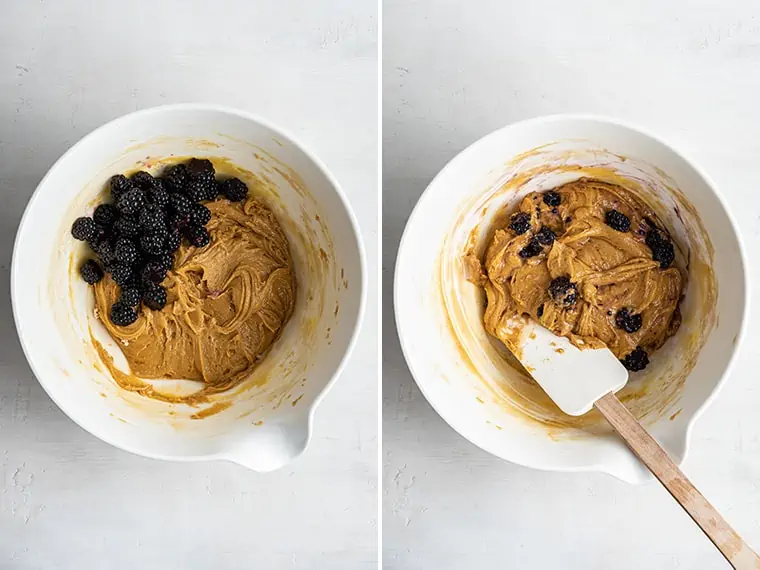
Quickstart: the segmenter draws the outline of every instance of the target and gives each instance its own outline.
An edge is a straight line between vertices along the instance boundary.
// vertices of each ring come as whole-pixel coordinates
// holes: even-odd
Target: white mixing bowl
[[[18,229],[12,264],[12,301],[18,333],[28,361],[44,389],[65,413],[92,434],[122,449],[150,457],[180,460],[228,459],[262,472],[275,469],[300,454],[308,443],[315,408],[337,376],[354,343],[365,301],[364,256],[356,221],[337,183],[320,161],[281,130],[247,113],[208,105],[174,105],[141,111],[116,119],[83,138],[55,163],[33,194]],[[198,406],[164,403],[119,388],[93,349],[90,333],[104,343],[117,362],[124,359],[94,314],[92,290],[79,278],[77,268],[87,254],[86,246],[70,237],[71,223],[79,216],[92,213],[110,176],[137,168],[156,168],[156,162],[171,157],[216,157],[243,169],[240,174],[277,215],[290,241],[298,285],[295,313],[268,355],[245,383]],[[176,393],[198,389],[195,383],[161,381],[155,385]]]
[[[652,477],[594,411],[578,420],[562,415],[535,383],[509,363],[505,349],[485,332],[482,322],[484,295],[481,289],[467,281],[462,259],[465,253],[482,254],[497,217],[531,191],[545,190],[584,176],[627,185],[640,194],[654,208],[675,237],[681,265],[687,268],[688,284],[682,304],[683,321],[678,333],[653,355],[647,371],[633,375],[621,398],[678,462],[684,460],[692,424],[717,393],[728,372],[744,327],[748,302],[745,263],[735,225],[718,192],[699,168],[654,136],[615,121],[585,116],[552,116],[525,121],[494,132],[465,149],[438,174],[421,197],[406,227],[398,254],[395,278],[395,311],[402,348],[414,378],[431,405],[459,433],[488,452],[512,462],[541,469],[564,471],[605,471],[633,484]]]

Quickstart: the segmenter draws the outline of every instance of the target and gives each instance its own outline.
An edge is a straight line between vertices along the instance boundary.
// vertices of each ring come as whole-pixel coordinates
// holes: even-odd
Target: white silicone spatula
[[[595,407],[617,432],[631,449],[685,510],[726,558],[733,568],[745,570],[760,570],[760,558],[743,540],[693,485],[657,442],[634,417],[615,395],[628,381],[628,372],[609,349],[578,349],[565,338],[557,336],[547,329],[532,321],[523,329],[515,355],[559,408],[569,415],[581,415]]]

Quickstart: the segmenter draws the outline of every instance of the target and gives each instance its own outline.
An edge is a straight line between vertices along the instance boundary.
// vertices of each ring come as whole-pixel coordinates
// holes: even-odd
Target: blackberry
[[[147,192],[147,199],[150,204],[157,206],[163,209],[168,208],[170,201],[170,196],[168,192],[165,188],[161,187],[154,187]]]
[[[190,223],[190,213],[185,213],[173,212],[168,216],[167,225],[171,231],[178,230],[182,229]]]
[[[521,249],[518,253],[521,258],[529,258],[534,257],[541,253],[542,247],[538,240],[536,236],[534,236],[525,248]]]
[[[559,206],[561,202],[561,197],[556,191],[550,190],[543,194],[543,202],[547,205],[553,207]]]
[[[248,188],[246,184],[237,178],[231,178],[224,181],[219,184],[219,193],[223,194],[228,200],[235,202],[244,200],[248,193]]]
[[[189,215],[191,210],[192,204],[191,200],[184,194],[172,193],[170,196],[170,204],[175,213],[181,214],[185,214]]]
[[[130,307],[135,307],[139,304],[142,297],[140,290],[136,287],[126,287],[121,289],[121,290],[118,302],[126,305]]]
[[[565,276],[561,276],[553,279],[548,287],[549,294],[555,303],[561,307],[566,308],[571,308],[577,303],[577,288],[575,284],[570,281],[569,277]]]
[[[116,243],[114,250],[114,262],[129,266],[136,264],[139,259],[139,254],[138,249],[134,242],[127,238],[119,238]]]
[[[160,283],[166,278],[167,270],[169,268],[164,267],[159,261],[154,260],[149,262],[142,268],[140,276],[144,284],[146,285],[150,283]]]
[[[536,233],[535,237],[541,245],[548,246],[552,245],[556,238],[556,234],[549,228],[543,225],[537,233]]]
[[[647,233],[645,238],[645,242],[648,247],[653,250],[668,244],[670,241],[666,234],[657,228],[652,225]]]
[[[202,159],[192,158],[187,164],[186,168],[188,172],[191,176],[196,176],[207,173],[210,173],[212,177],[215,175],[215,171],[213,165],[210,160],[206,159]]]
[[[92,285],[100,281],[104,275],[103,271],[96,261],[90,259],[83,264],[80,268],[80,274],[87,283]]]
[[[204,247],[210,243],[210,236],[206,228],[201,226],[188,226],[185,230],[185,234],[191,245],[199,248]]]
[[[157,257],[154,261],[163,271],[168,272],[172,268],[174,261],[174,256],[170,253],[164,253]]]
[[[132,183],[123,174],[118,174],[111,177],[110,182],[110,190],[112,198],[114,202],[118,201],[118,198],[132,188]]]
[[[625,368],[633,372],[640,371],[646,368],[649,363],[649,359],[647,353],[638,345],[636,349],[627,355],[621,361]]]
[[[615,320],[616,326],[628,333],[633,333],[639,330],[642,325],[642,318],[641,314],[636,314],[632,313],[626,308],[622,308],[616,313]]]
[[[656,250],[653,250],[653,260],[659,262],[662,269],[669,267],[674,262],[675,258],[674,248],[672,243],[671,243]]]
[[[168,168],[165,173],[164,178],[167,188],[171,192],[184,192],[189,178],[186,164],[177,164]]]
[[[123,287],[129,284],[133,277],[133,272],[131,266],[121,263],[116,262],[111,265],[110,271],[111,277],[116,284]]]
[[[675,259],[674,247],[668,236],[663,232],[654,226],[647,234],[645,240],[646,245],[652,250],[652,259],[660,263],[660,267],[664,269],[670,266]]]
[[[544,306],[543,304],[539,306],[537,310],[537,315],[540,319],[543,315],[544,311]]]
[[[122,215],[135,215],[145,206],[145,194],[141,189],[133,188],[122,195],[118,200],[116,204],[116,207]]]
[[[145,190],[151,189],[156,186],[156,179],[149,173],[145,171],[139,171],[131,176],[131,182],[136,186]]]
[[[73,237],[78,240],[92,242],[98,237],[99,230],[93,219],[88,217],[81,217],[76,219],[72,226],[71,232]]]
[[[204,200],[215,200],[218,194],[217,185],[213,173],[204,172],[196,176],[191,177],[186,189],[186,193],[193,201],[198,202]]]
[[[164,252],[165,236],[161,233],[153,232],[144,234],[140,238],[140,245],[145,252],[151,255],[159,255]]]
[[[620,232],[628,232],[630,229],[631,223],[629,218],[625,215],[615,209],[608,211],[605,215],[605,223],[613,229]]]
[[[524,212],[520,212],[512,215],[509,226],[510,229],[515,232],[516,235],[521,235],[525,233],[530,230],[530,215]]]
[[[128,238],[135,238],[139,233],[139,224],[133,217],[123,216],[116,220],[113,226],[113,229],[116,234]]]
[[[136,311],[133,308],[126,304],[121,302],[117,302],[112,305],[110,312],[110,319],[112,323],[118,326],[127,326],[135,322],[138,316]]]
[[[103,240],[93,249],[98,256],[102,264],[107,268],[114,260],[115,250],[113,242],[110,240]]]
[[[181,244],[181,235],[179,229],[171,229],[165,241],[165,247],[168,253],[173,253],[178,250]]]
[[[116,219],[117,213],[114,207],[110,204],[100,204],[95,210],[93,216],[95,223],[105,228],[110,228]]]
[[[154,204],[150,204],[143,208],[138,217],[140,228],[147,233],[154,232],[165,225],[165,216],[163,210],[158,206]]]
[[[205,206],[201,204],[193,204],[190,213],[190,223],[197,226],[204,226],[210,221],[211,217],[211,213],[209,209]]]
[[[143,293],[143,303],[149,308],[153,310],[162,310],[166,304],[167,298],[166,290],[160,285],[156,284],[149,285]]]

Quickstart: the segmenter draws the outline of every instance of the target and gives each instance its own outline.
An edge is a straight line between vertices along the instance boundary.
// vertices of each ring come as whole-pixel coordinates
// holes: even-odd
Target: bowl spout
[[[223,456],[223,458],[258,472],[269,472],[280,468],[302,454],[308,444],[311,434],[310,422],[308,416],[295,417],[258,426],[255,431],[230,448]]]

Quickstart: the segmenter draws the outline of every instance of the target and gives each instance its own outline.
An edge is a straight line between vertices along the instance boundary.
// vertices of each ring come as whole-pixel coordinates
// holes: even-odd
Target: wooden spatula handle
[[[620,401],[615,394],[610,393],[599,399],[594,405],[625,441],[630,448],[650,470],[711,540],[734,568],[744,570],[760,570],[760,558],[742,539],[718,512],[693,485],[657,442],[643,427]]]

